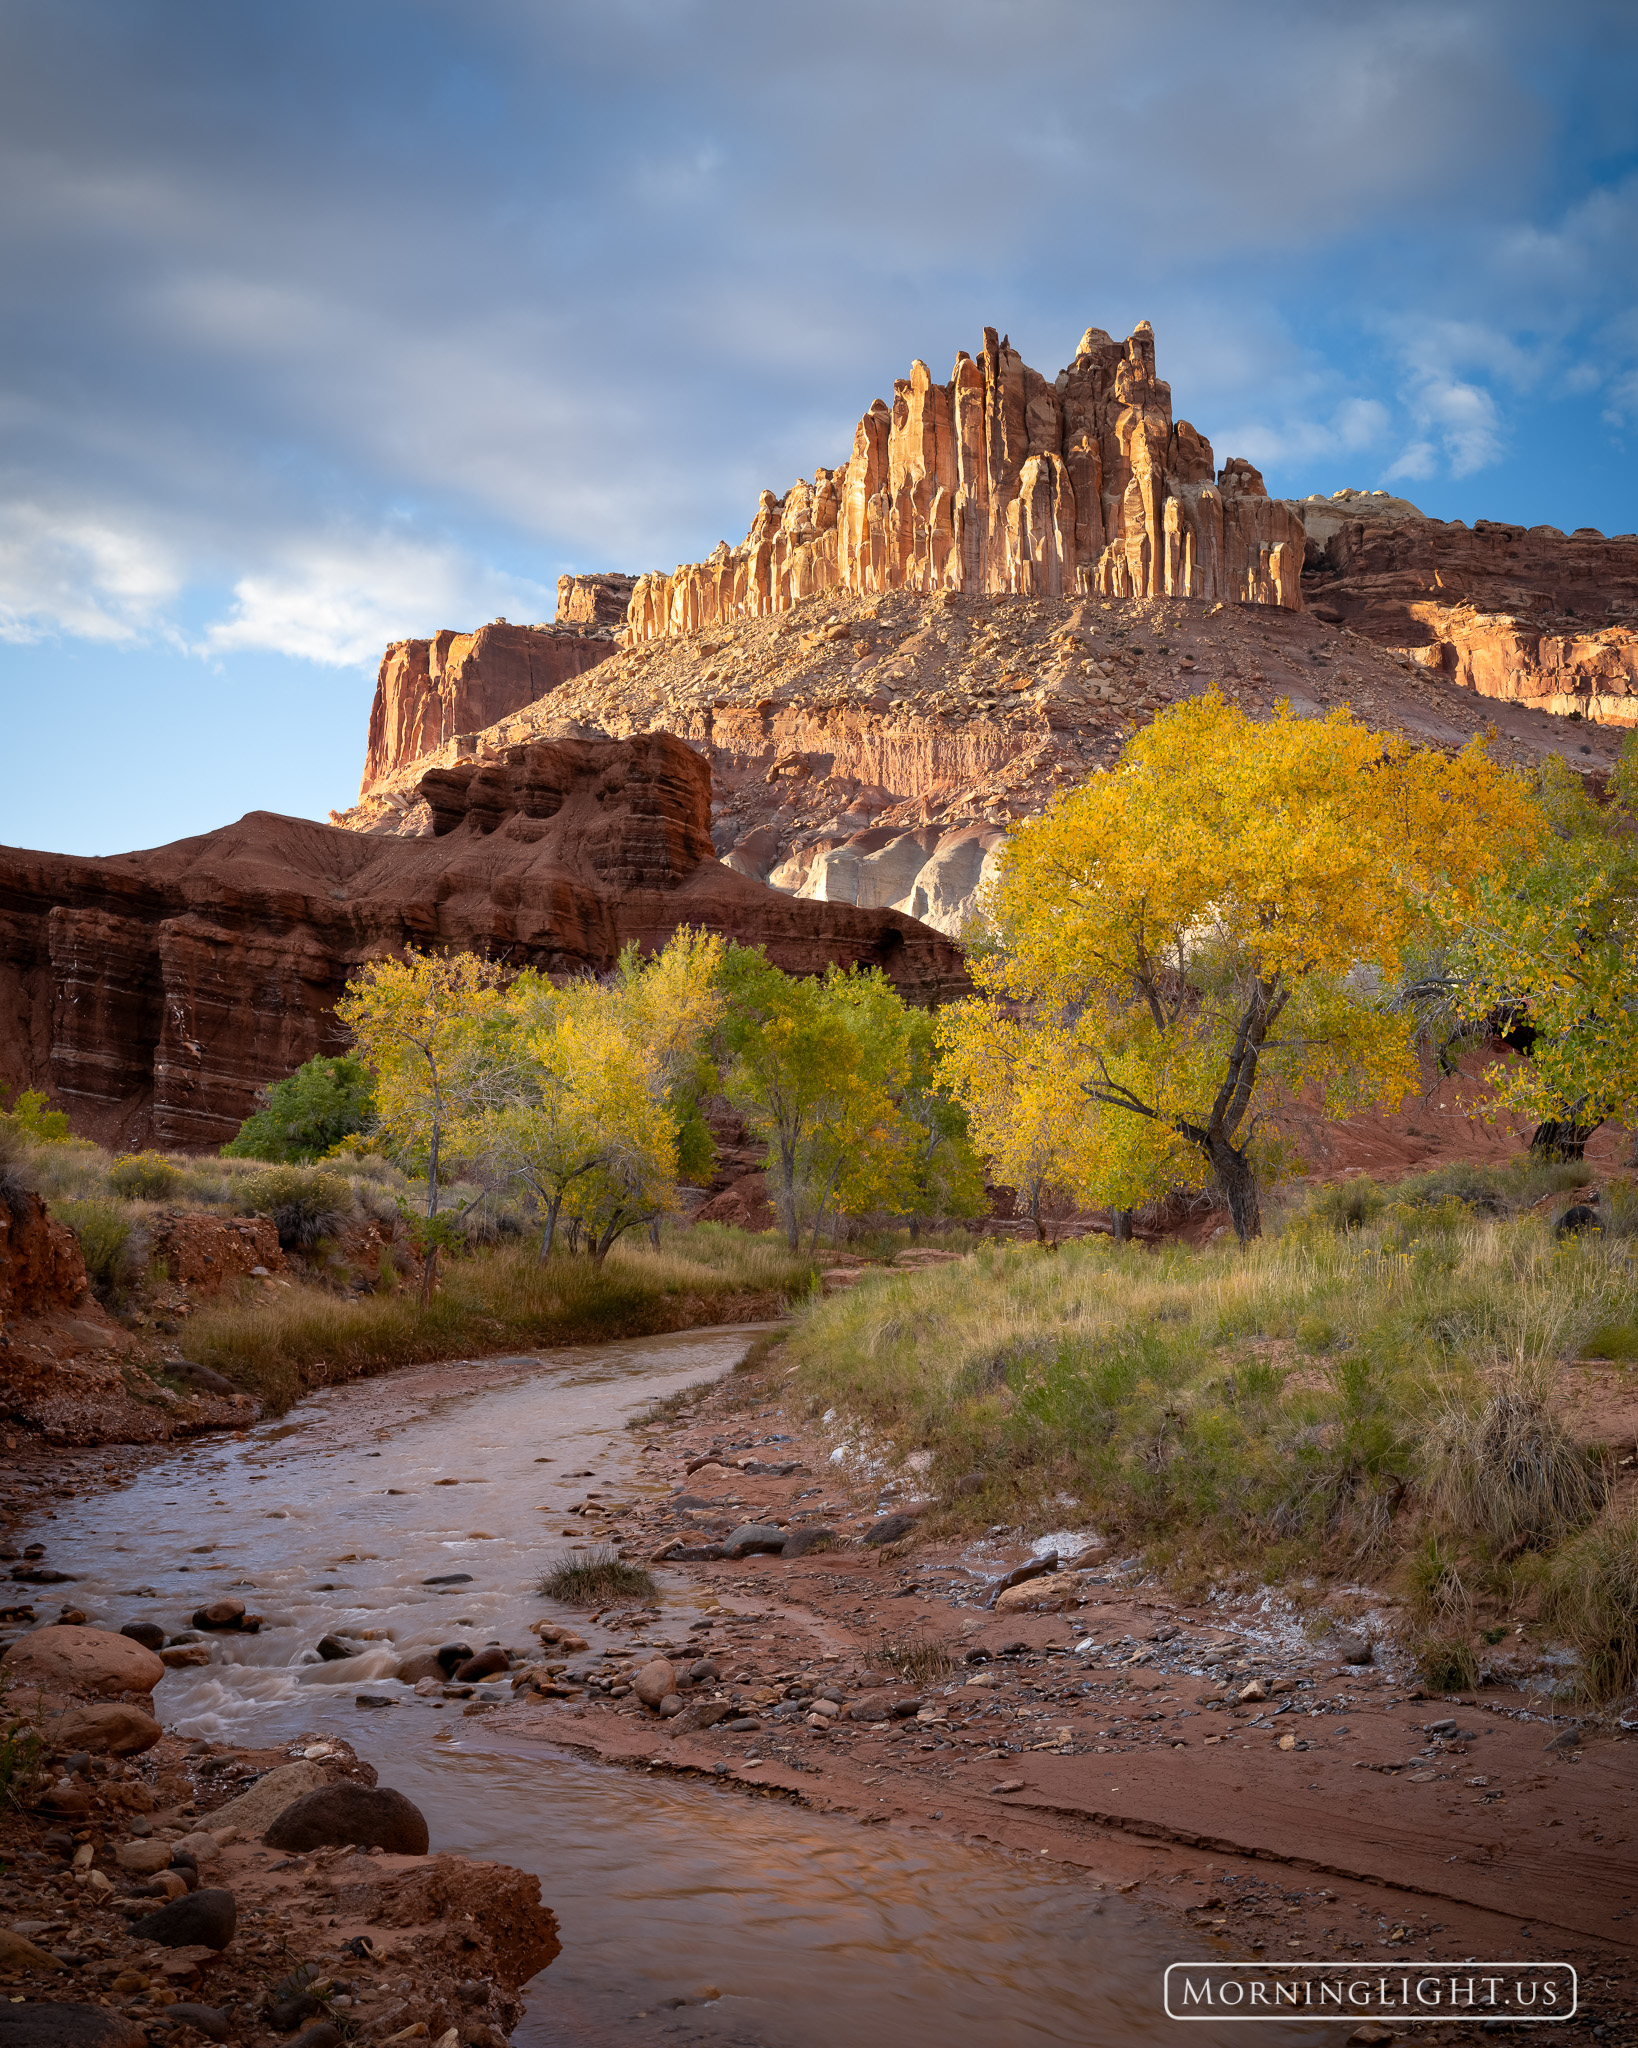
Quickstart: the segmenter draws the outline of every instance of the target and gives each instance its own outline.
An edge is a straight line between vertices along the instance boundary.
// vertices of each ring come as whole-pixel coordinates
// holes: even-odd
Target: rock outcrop
[[[1591,528],[1566,535],[1556,528],[1430,520],[1408,501],[1379,492],[1345,490],[1292,503],[1308,534],[1304,591],[1319,618],[1348,627],[1482,696],[1559,715],[1624,726],[1638,724],[1638,534],[1607,537]]]
[[[924,1001],[965,986],[959,954],[935,933],[892,911],[796,901],[720,864],[711,842],[711,768],[692,747],[664,733],[508,749],[496,759],[429,773],[413,805],[432,826],[424,838],[374,836],[266,813],[173,845],[100,860],[0,849],[0,1010],[11,1026],[0,1049],[0,1081],[46,1088],[81,1133],[112,1144],[211,1149],[235,1133],[265,1084],[342,1043],[332,1005],[359,963],[408,946],[473,948],[504,961],[560,973],[608,968],[627,941],[657,948],[683,923],[767,946],[769,957],[794,972],[818,971],[829,961],[881,964],[908,996]]]
[[[371,713],[361,794],[367,794],[382,778],[452,742],[458,751],[465,737],[536,701],[615,652],[614,622],[589,616],[571,623],[525,626],[498,620],[469,634],[445,629],[430,640],[407,640],[390,644],[381,661]],[[594,611],[601,598],[606,614],[611,600],[581,587],[592,579],[561,579],[559,616],[569,582],[568,600],[582,612]]]
[[[617,628],[623,626],[636,580],[634,575],[614,572],[582,575],[563,575],[558,578],[555,620],[559,626],[597,625]]]
[[[1173,423],[1170,386],[1156,376],[1153,332],[1146,321],[1122,344],[1097,328],[1085,332],[1072,364],[1053,381],[1025,365],[1006,338],[987,328],[977,359],[959,352],[949,380],[939,385],[919,359],[895,386],[892,406],[878,399],[858,424],[850,459],[777,497],[765,490],[747,537],[737,549],[722,542],[706,561],[637,580],[626,629],[631,644],[788,611],[806,599],[835,591],[870,596],[901,589],[1061,598],[1081,592],[1119,597],[1178,596],[1300,607],[1305,534],[1286,504],[1269,498],[1257,470],[1236,458],[1216,474],[1211,446],[1188,422]]]

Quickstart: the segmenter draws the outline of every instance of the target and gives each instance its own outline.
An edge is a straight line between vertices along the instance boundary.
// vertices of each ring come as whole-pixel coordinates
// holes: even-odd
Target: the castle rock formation
[[[860,421],[846,468],[822,469],[779,499],[765,490],[746,541],[736,550],[722,542],[706,561],[638,579],[628,615],[628,645],[778,613],[825,592],[960,591],[1056,598],[1084,593],[1117,597],[1180,596],[1300,607],[1306,535],[1289,506],[1269,498],[1257,470],[1236,458],[1215,474],[1212,447],[1187,421],[1173,423],[1170,386],[1155,375],[1153,331],[1143,322],[1124,344],[1089,328],[1071,365],[1050,382],[989,328],[977,359],[960,352],[949,380],[939,385],[921,360],[895,386],[892,407],[878,399]]]

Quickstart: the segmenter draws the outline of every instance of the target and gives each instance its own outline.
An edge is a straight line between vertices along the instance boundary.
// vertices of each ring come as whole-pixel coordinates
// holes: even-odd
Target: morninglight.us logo
[[[1228,1964],[1203,1962],[1170,1964],[1165,1973],[1165,2012],[1174,2020],[1314,2020],[1328,2017],[1356,2022],[1373,2019],[1399,2023],[1452,2020],[1565,2021],[1577,2010],[1577,1972],[1563,1963],[1475,1962],[1429,1964],[1416,1969],[1359,1963]]]

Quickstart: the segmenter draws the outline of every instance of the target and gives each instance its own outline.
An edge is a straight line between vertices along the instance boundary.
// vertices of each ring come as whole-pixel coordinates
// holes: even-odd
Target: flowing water
[[[518,2048],[656,2041],[796,2048],[964,2048],[1065,2043],[1121,2048],[1177,2034],[1160,2007],[1164,1963],[1202,1952],[1196,1940],[1063,1868],[914,1829],[869,1828],[707,1782],[590,1763],[572,1752],[486,1733],[484,1720],[418,1699],[390,1675],[405,1651],[452,1639],[522,1645],[546,1605],[533,1590],[544,1565],[565,1551],[563,1512],[597,1485],[623,1500],[666,1483],[624,1422],[652,1399],[730,1369],[749,1339],[736,1329],[414,1370],[328,1392],[235,1441],[188,1445],[114,1492],[59,1506],[49,1562],[77,1575],[74,1601],[103,1626],[148,1616],[176,1631],[197,1606],[230,1592],[266,1618],[260,1634],[211,1637],[211,1664],[168,1674],[156,1695],[160,1717],[183,1733],[266,1746],[308,1731],[339,1733],[427,1813],[433,1845],[533,1870],[560,1922],[563,1953],[533,1986]],[[391,1632],[344,1662],[311,1661],[320,1636]],[[697,1593],[668,1588],[666,1639],[686,1628]],[[1335,2030],[1287,2023],[1287,2048],[1336,2038]],[[1196,2041],[1244,2041],[1243,2029],[1193,2023]],[[359,1693],[400,1702],[390,1710],[360,1708]]]

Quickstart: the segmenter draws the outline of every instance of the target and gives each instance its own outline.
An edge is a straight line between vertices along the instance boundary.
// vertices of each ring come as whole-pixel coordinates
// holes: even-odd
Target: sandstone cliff
[[[265,813],[172,846],[100,860],[0,849],[0,1082],[42,1087],[70,1114],[77,1132],[110,1143],[192,1149],[219,1146],[254,1108],[258,1090],[316,1053],[340,1049],[332,1004],[359,963],[405,946],[472,948],[516,964],[565,973],[610,967],[628,939],[654,949],[684,923],[766,946],[771,959],[793,972],[817,972],[828,962],[880,964],[910,997],[927,1001],[965,986],[959,954],[938,935],[891,911],[796,901],[714,858],[709,765],[683,741],[658,734],[517,748],[428,774],[415,801],[432,826],[425,838],[373,836]]]
[[[1059,598],[1082,592],[1124,597],[1173,595],[1300,607],[1304,533],[1286,505],[1269,499],[1256,469],[1235,458],[1215,477],[1211,445],[1186,422],[1173,423],[1170,386],[1156,377],[1153,332],[1146,321],[1123,344],[1089,328],[1068,368],[1049,381],[989,328],[976,361],[963,351],[942,385],[919,359],[895,386],[892,407],[878,399],[858,424],[850,459],[777,497],[765,490],[746,540],[736,549],[722,542],[706,561],[637,580],[627,633],[634,643],[788,611],[808,598],[834,593],[967,591]]]
[[[558,579],[557,617],[552,625],[524,626],[497,620],[468,634],[445,629],[431,639],[391,643],[381,661],[370,719],[361,795],[396,771],[529,705],[607,658],[615,649],[615,635],[630,601],[633,577],[612,574]]]
[[[1626,726],[1638,723],[1638,535],[1605,536],[1591,528],[1567,536],[1555,528],[1429,520],[1410,502],[1379,492],[1345,490],[1295,503],[1308,537],[1304,590],[1318,617],[1353,628],[1479,695],[1564,716]]]
[[[502,762],[521,736],[674,732],[712,769],[712,832],[717,855],[738,872],[828,903],[892,907],[952,934],[960,931],[1009,824],[1117,759],[1123,741],[1158,710],[1211,686],[1258,714],[1287,699],[1301,715],[1322,716],[1341,703],[1433,746],[1457,747],[1492,723],[1495,708],[1445,674],[1305,611],[1160,598],[1031,599],[897,590],[875,598],[837,596],[788,614],[651,641],[627,650],[473,740],[470,757],[442,749],[437,767]],[[1522,766],[1555,752],[1578,768],[1608,772],[1619,735],[1520,707],[1494,744]],[[364,833],[431,834],[434,815],[421,789],[433,781],[422,764],[386,781],[345,820]]]

